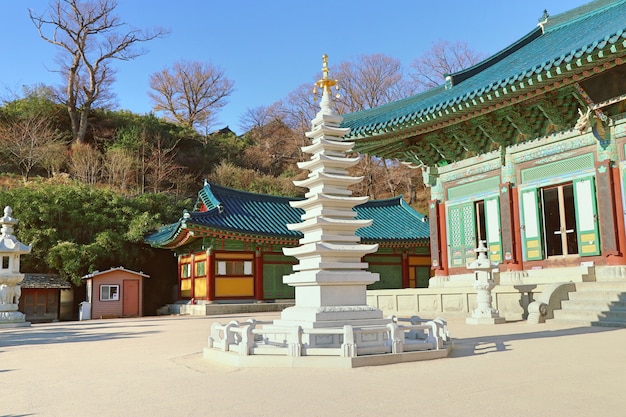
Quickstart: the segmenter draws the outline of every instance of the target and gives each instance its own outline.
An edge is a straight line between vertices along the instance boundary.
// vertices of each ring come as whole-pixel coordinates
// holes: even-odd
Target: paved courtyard
[[[399,416],[594,416],[626,416],[626,329],[602,328],[577,328],[553,324],[531,325],[521,322],[490,326],[469,326],[461,319],[451,319],[448,324],[456,346],[449,358],[431,361],[352,369],[310,369],[234,368],[210,364],[201,357],[211,322],[244,319],[249,316],[195,317],[166,316],[136,319],[100,320],[34,325],[30,328],[0,329],[0,416]],[[275,313],[261,313],[254,316],[266,320],[277,317]]]

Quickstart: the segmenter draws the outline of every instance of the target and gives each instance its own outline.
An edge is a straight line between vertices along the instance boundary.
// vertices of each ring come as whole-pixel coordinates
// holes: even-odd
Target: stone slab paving
[[[39,324],[26,328],[0,330],[0,416],[389,416],[479,416],[483,417],[530,416],[624,416],[626,412],[626,329],[575,327],[553,324],[531,325],[521,322],[481,326],[466,325],[464,319],[451,319],[448,324],[456,346],[448,358],[431,361],[352,369],[235,368],[211,364],[202,358],[211,323],[216,320],[224,323],[234,318],[244,319],[249,316],[206,317],[168,316],[162,317]],[[256,314],[257,319],[271,320],[278,317],[275,313]]]

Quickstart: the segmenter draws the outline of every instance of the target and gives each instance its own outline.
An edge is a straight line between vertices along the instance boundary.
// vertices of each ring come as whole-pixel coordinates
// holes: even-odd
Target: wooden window
[[[118,301],[119,299],[119,285],[101,285],[100,288],[100,301]]]
[[[206,261],[195,262],[195,276],[198,277],[206,276]]]
[[[187,278],[191,277],[191,264],[187,263],[181,265],[181,278]]]
[[[231,260],[221,260],[216,263],[217,271],[217,275],[236,276],[249,275],[247,276],[253,275],[253,261]]]

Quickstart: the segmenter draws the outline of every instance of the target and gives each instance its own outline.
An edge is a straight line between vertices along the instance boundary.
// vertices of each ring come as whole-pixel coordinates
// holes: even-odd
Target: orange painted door
[[[139,316],[139,280],[123,280],[123,316]]]

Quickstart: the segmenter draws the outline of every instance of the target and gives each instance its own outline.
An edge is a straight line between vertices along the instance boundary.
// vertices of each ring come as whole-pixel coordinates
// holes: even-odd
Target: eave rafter
[[[480,153],[484,147],[484,144],[477,132],[469,122],[464,122],[451,126],[445,130],[446,135],[454,140],[458,141],[459,145],[463,147],[468,154],[467,156],[472,156]]]
[[[572,95],[584,105],[584,100],[574,92],[573,85],[581,80],[623,64],[626,41],[619,41],[614,43],[607,43],[606,46],[584,56],[560,61],[538,73],[533,73],[523,79],[501,84],[476,96],[448,105],[444,108],[412,118],[410,122],[367,132],[359,132],[357,136],[366,137],[368,142],[375,141],[394,142],[394,139],[410,139],[408,143],[412,148],[419,146],[420,138],[431,132],[445,129],[468,122],[474,125],[482,126],[481,131],[499,146],[541,135],[546,132],[536,132],[540,127],[542,131],[548,126],[550,132],[566,129],[572,126],[571,100],[561,100]],[[515,135],[507,134],[502,127],[495,129],[483,122],[475,121],[489,114],[505,118],[515,131]],[[525,123],[524,118],[527,113],[518,110],[533,105],[535,118],[541,115],[544,121],[536,120],[531,123]],[[474,134],[462,135],[455,132],[454,137],[461,141],[463,146],[469,150],[467,137]],[[363,139],[358,139],[356,147],[359,152],[370,153],[364,150],[359,149]],[[379,149],[384,152],[384,146],[370,146]],[[509,107],[514,108],[505,112],[498,112]],[[571,102],[566,107],[562,101]],[[492,150],[483,148],[481,152]],[[413,148],[411,155],[417,153]]]
[[[569,127],[569,120],[563,112],[559,105],[561,101],[559,98],[560,94],[552,93],[544,95],[541,99],[536,101],[535,105],[556,129],[561,130]]]
[[[531,117],[529,117],[529,110],[518,104],[507,108],[502,111],[502,116],[504,116],[517,131],[521,136],[520,140],[524,140],[534,135],[537,132],[531,122]]]

